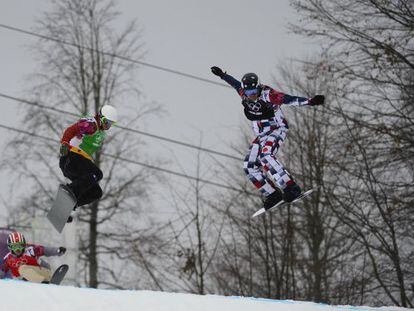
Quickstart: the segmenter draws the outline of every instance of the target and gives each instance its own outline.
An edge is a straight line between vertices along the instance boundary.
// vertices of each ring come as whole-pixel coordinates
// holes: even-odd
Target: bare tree
[[[164,278],[170,289],[178,289],[194,293],[203,294],[213,291],[213,283],[211,277],[216,256],[219,250],[221,235],[223,230],[224,220],[215,217],[214,208],[218,205],[222,208],[219,198],[219,191],[209,189],[200,180],[203,176],[212,176],[211,168],[202,166],[204,162],[199,151],[196,161],[196,181],[188,181],[188,186],[182,189],[176,184],[170,185],[170,198],[171,204],[174,208],[173,219],[168,219],[166,224],[162,225],[163,229],[159,231],[159,235],[163,236],[158,254],[164,266]],[[213,192],[215,198],[205,199],[211,197]]]
[[[304,189],[314,188],[315,192],[311,197],[291,206],[286,206],[268,213],[260,219],[251,220],[251,214],[262,205],[256,196],[242,195],[235,203],[236,208],[228,210],[225,215],[229,219],[222,238],[222,256],[218,257],[216,281],[220,290],[227,294],[253,295],[279,299],[284,298],[331,302],[350,303],[358,302],[361,296],[359,289],[369,278],[355,272],[349,262],[362,255],[355,246],[356,234],[349,234],[349,229],[332,209],[326,197],[331,194],[326,189],[332,189],[341,177],[329,170],[329,165],[335,161],[336,151],[340,143],[337,138],[336,126],[343,120],[332,114],[328,106],[309,109],[284,108],[290,122],[290,131],[286,144],[278,154]],[[281,89],[290,94],[300,94],[310,97],[316,94],[325,94],[329,100],[331,91],[335,91],[336,85],[330,73],[324,66],[316,67],[312,65],[293,68],[283,66],[279,72],[284,82],[290,88]],[[240,187],[246,187],[245,176],[241,176],[241,169],[239,174],[235,181],[239,180]]]
[[[338,148],[335,157],[340,160],[330,164],[328,168],[342,178],[336,186],[329,189],[328,203],[342,221],[357,238],[358,244],[364,247],[365,251],[359,259],[370,263],[366,272],[376,280],[366,297],[370,303],[377,304],[391,302],[399,306],[412,307],[414,297],[407,287],[414,282],[412,266],[408,264],[411,252],[406,250],[413,245],[414,235],[408,231],[413,217],[411,210],[413,199],[413,158],[414,148],[412,136],[406,134],[414,130],[412,99],[414,61],[413,28],[414,6],[410,0],[387,1],[368,0],[358,1],[318,1],[310,0],[292,2],[304,19],[303,23],[293,28],[296,32],[317,38],[326,50],[330,60],[327,65],[337,85],[331,96],[331,113],[343,120],[336,128],[341,133],[337,137]]]
[[[287,113],[291,126],[289,132],[289,138],[284,149],[286,162],[292,169],[292,173],[303,186],[304,190],[311,189],[315,190],[311,197],[300,202],[295,209],[295,218],[297,222],[297,233],[302,246],[297,255],[300,262],[299,267],[305,299],[319,302],[344,303],[355,303],[355,294],[344,301],[336,293],[342,291],[342,286],[351,283],[355,283],[355,277],[351,275],[345,275],[341,272],[347,269],[347,260],[353,256],[352,247],[356,238],[349,234],[342,222],[331,209],[325,198],[331,194],[325,190],[330,189],[337,183],[338,177],[329,170],[329,163],[336,160],[330,157],[338,147],[336,137],[339,133],[335,128],[341,120],[330,112],[330,99],[332,90],[337,86],[332,78],[332,74],[324,65],[324,60],[320,59],[317,66],[304,64],[300,66],[286,65],[280,66],[279,71],[285,85],[289,87],[286,92],[311,97],[317,94],[324,94],[327,99],[326,105],[317,108],[289,109]],[[337,283],[340,278],[342,283]]]
[[[129,63],[121,61],[115,56],[137,59],[142,56],[142,44],[139,31],[135,21],[129,23],[123,31],[115,31],[114,23],[119,15],[112,0],[65,0],[63,1],[52,1],[53,7],[40,18],[37,25],[39,33],[54,40],[42,39],[32,47],[40,63],[39,69],[31,76],[32,97],[46,105],[68,111],[80,116],[95,115],[103,105],[110,104],[119,108],[122,116],[122,125],[136,125],[140,119],[155,111],[158,107],[153,104],[144,104],[138,100],[140,93],[136,86],[134,75],[136,68]],[[139,218],[142,202],[147,199],[146,193],[150,183],[150,172],[136,166],[132,167],[122,159],[139,159],[142,143],[138,137],[115,129],[102,149],[94,157],[94,162],[104,171],[104,178],[101,182],[104,194],[101,200],[79,210],[79,220],[84,224],[79,235],[80,241],[80,258],[84,268],[81,272],[90,287],[107,286],[123,286],[118,273],[123,268],[119,260],[128,250],[128,246],[120,242],[127,232],[132,232],[128,237],[138,239],[142,232],[136,229],[140,225]],[[12,143],[15,160],[10,166],[28,186],[27,200],[31,203],[20,205],[28,222],[34,214],[43,214],[51,204],[57,184],[63,180],[56,161],[59,147],[58,141],[66,127],[77,120],[73,116],[35,107],[24,111],[24,128],[51,139],[42,140],[20,136]],[[19,222],[25,220],[19,217]]]
[[[227,198],[221,200],[223,206],[215,209],[217,219],[225,219],[226,221],[221,238],[220,254],[215,261],[215,267],[214,280],[219,291],[224,294],[256,296],[281,299],[286,298],[293,299],[300,296],[297,292],[297,286],[296,272],[293,268],[296,262],[295,225],[290,208],[284,209],[271,213],[266,217],[252,219],[251,215],[262,206],[260,196],[251,192],[251,185],[244,174],[240,163],[233,163],[222,167],[221,174],[231,177],[232,183],[245,191],[238,193],[229,193]],[[249,135],[245,134],[243,138],[243,149],[248,150]]]

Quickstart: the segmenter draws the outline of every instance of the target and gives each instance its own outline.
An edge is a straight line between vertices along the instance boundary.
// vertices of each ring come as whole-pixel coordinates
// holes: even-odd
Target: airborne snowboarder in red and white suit
[[[297,106],[306,106],[323,105],[325,100],[324,95],[317,95],[311,98],[293,96],[279,92],[268,86],[261,84],[258,77],[255,73],[247,73],[239,81],[216,66],[211,67],[211,68],[212,73],[218,76],[234,88],[241,97],[245,115],[251,122],[253,131],[255,132],[256,137],[252,143],[244,162],[244,170],[249,179],[254,185],[264,196],[264,208],[268,209],[276,204],[283,199],[285,202],[291,202],[300,196],[301,190],[290,174],[286,170],[282,164],[276,159],[275,155],[286,138],[288,128],[288,124],[283,114],[282,109],[282,105]],[[276,185],[266,177],[266,171],[271,176]]]

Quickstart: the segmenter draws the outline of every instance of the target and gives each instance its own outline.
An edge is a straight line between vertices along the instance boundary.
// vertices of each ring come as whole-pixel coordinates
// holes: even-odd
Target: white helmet
[[[100,110],[100,115],[101,117],[105,117],[108,120],[113,122],[117,122],[118,120],[118,114],[116,108],[110,105],[104,105]]]

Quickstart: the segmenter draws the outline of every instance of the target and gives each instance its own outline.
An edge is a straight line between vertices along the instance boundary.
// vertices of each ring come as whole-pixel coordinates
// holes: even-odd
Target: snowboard
[[[77,202],[76,198],[70,190],[69,190],[66,185],[60,184],[55,199],[52,206],[47,215],[48,220],[49,220],[57,231],[61,233],[72,211],[75,207]]]
[[[69,268],[69,266],[65,264],[57,268],[53,275],[51,275],[51,271],[48,269],[43,267],[27,265],[22,265],[19,269],[19,274],[24,280],[35,283],[46,283],[58,285],[61,283],[67,272]]]
[[[25,280],[30,282],[37,283],[48,282],[48,281],[51,277],[51,272],[50,270],[43,267],[28,265],[21,265],[18,270],[21,277]]]
[[[69,268],[69,266],[65,264],[63,264],[57,268],[52,276],[50,283],[51,284],[59,285],[61,283],[65,276]]]
[[[253,214],[252,217],[253,218],[266,212],[278,207],[284,206],[285,205],[294,203],[299,201],[303,198],[306,197],[311,194],[314,190],[315,189],[310,189],[305,192],[301,193],[296,199],[291,202],[286,202],[282,200],[275,205],[268,209],[262,208]]]

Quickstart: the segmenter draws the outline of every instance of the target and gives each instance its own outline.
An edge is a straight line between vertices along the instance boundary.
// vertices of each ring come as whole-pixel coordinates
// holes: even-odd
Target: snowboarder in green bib
[[[115,108],[109,105],[104,105],[95,117],[87,118],[83,118],[65,130],[61,140],[60,155],[60,167],[64,176],[70,179],[72,183],[66,185],[67,189],[76,197],[77,201],[76,206],[82,206],[101,198],[102,194],[102,190],[98,182],[102,179],[103,175],[102,171],[97,167],[93,161],[93,155],[102,145],[105,135],[105,131],[109,129],[117,120],[117,112]]]

